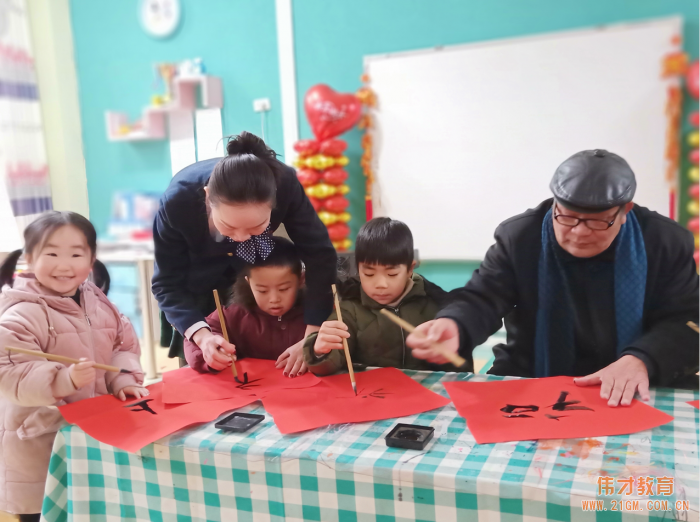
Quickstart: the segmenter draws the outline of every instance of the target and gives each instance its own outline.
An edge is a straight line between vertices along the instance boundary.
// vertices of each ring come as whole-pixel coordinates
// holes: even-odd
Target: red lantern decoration
[[[698,184],[697,183],[692,185],[691,185],[688,192],[690,197],[694,199],[699,199],[700,193],[700,188]]]
[[[330,156],[340,156],[345,151],[347,147],[347,143],[345,141],[336,139],[328,139],[330,140],[323,141],[320,146],[320,153]]]
[[[331,241],[338,241],[343,239],[347,237],[350,233],[350,228],[346,224],[342,223],[337,223],[327,227],[329,235]]]
[[[311,186],[319,182],[320,178],[320,175],[318,171],[311,169],[301,169],[297,171],[297,176],[302,186],[307,187]]]
[[[327,85],[320,84],[314,86],[307,91],[304,102],[305,110],[312,130],[317,139],[321,141],[330,139],[350,129],[358,122],[361,115],[361,104],[358,98],[353,94],[339,94]]]
[[[699,126],[700,122],[700,117],[698,111],[693,111],[689,116],[689,121],[691,125],[697,128]]]
[[[320,211],[322,207],[321,201],[316,198],[312,197],[308,197],[309,200],[312,206],[316,212]]]
[[[698,165],[700,157],[700,154],[698,149],[693,149],[695,150],[691,150],[689,154],[689,158],[690,162],[696,165]]]
[[[688,91],[693,98],[697,100],[699,98],[700,82],[700,71],[699,67],[698,60],[695,60],[690,66],[686,74],[686,87]]]
[[[295,151],[299,153],[299,155],[303,157],[313,155],[318,153],[320,145],[316,140],[300,140],[295,143],[293,147]]]
[[[700,229],[700,219],[697,217],[696,217],[689,219],[687,227],[692,233],[697,235],[699,233]]]
[[[328,198],[323,201],[322,205],[325,210],[332,212],[339,213],[344,211],[349,205],[349,201],[345,197],[341,196],[334,196]]]
[[[325,182],[332,185],[339,185],[345,182],[348,177],[348,173],[343,169],[339,167],[335,167],[327,170],[322,173],[322,177]]]

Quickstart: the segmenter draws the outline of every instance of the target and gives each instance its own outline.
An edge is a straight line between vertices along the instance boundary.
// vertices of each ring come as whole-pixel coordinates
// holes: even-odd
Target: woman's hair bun
[[[246,154],[252,154],[262,159],[269,158],[273,158],[276,156],[275,152],[268,148],[264,141],[262,139],[255,135],[244,130],[240,135],[230,138],[227,144],[227,152],[229,156],[232,156]]]

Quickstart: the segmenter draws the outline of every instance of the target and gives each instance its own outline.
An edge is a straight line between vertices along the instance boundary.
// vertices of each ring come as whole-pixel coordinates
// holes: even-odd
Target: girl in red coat
[[[246,267],[239,275],[234,287],[233,304],[224,308],[224,315],[230,343],[234,346],[236,359],[247,357],[277,360],[277,368],[283,368],[287,362],[283,354],[287,348],[303,339],[306,327],[302,299],[304,280],[303,266],[293,243],[285,238],[273,236],[274,248],[266,260]],[[186,359],[190,367],[202,373],[213,371],[206,356],[196,344],[186,340],[184,345]],[[205,319],[214,334],[222,334],[218,315],[215,311]],[[231,364],[230,359],[225,353],[213,353],[214,358],[223,364]],[[294,377],[301,374],[301,359],[285,376]]]

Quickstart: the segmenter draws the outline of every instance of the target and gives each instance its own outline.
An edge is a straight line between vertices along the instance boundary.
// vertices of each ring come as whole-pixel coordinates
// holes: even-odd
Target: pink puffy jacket
[[[56,432],[64,421],[55,406],[122,390],[124,386],[141,384],[144,378],[139,364],[140,348],[133,327],[98,288],[90,282],[81,283],[80,307],[72,298],[58,296],[40,284],[32,274],[22,274],[15,278],[14,288],[5,287],[0,296],[0,511],[20,514],[39,513],[41,509],[51,450]],[[135,374],[121,374],[97,370],[96,381],[81,389],[76,389],[64,364],[5,350],[6,345],[95,361],[135,371]]]

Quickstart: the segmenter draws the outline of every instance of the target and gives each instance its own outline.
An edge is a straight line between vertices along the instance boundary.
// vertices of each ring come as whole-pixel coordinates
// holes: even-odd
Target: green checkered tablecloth
[[[698,399],[698,392],[660,389],[652,390],[652,405],[676,417],[673,423],[633,435],[580,440],[477,444],[452,405],[399,421],[434,426],[436,435],[423,452],[388,448],[383,439],[398,419],[369,423],[334,426],[297,435],[282,436],[269,416],[249,433],[227,434],[214,428],[214,422],[185,429],[144,448],[139,454],[130,454],[94,440],[76,426],[66,426],[57,434],[50,465],[43,515],[47,521],[268,521],[381,522],[497,520],[502,522],[548,520],[569,521],[698,520],[698,411],[685,402]],[[612,511],[612,497],[598,496],[598,477],[674,477],[674,495],[651,500],[668,500],[669,512],[648,512],[646,498],[636,496],[645,511],[627,512]],[[500,378],[484,375],[405,372],[432,390],[445,395],[442,382],[450,380],[488,381]],[[582,511],[582,500],[604,500],[605,512]],[[676,500],[688,500],[689,511],[675,511]],[[257,402],[241,411],[265,412]]]

